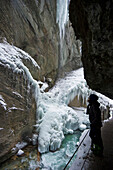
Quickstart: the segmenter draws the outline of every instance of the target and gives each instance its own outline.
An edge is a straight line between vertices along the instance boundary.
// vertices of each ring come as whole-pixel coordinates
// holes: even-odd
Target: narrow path
[[[77,157],[78,160],[75,160],[75,161],[70,169],[71,170],[77,170],[81,169],[86,170],[112,170],[113,168],[113,119],[109,119],[111,120],[105,122],[103,127],[102,130],[102,135],[104,147],[104,156],[102,157],[94,156],[92,152],[90,150],[88,154],[88,150],[87,149],[87,153],[84,157],[85,150],[85,147],[82,147],[83,152],[82,150],[81,156],[79,151]],[[88,137],[86,138],[88,147],[90,146],[89,143],[90,138]]]
[[[81,170],[85,163],[87,155],[88,155],[90,148],[90,144],[91,140],[90,142],[89,132],[88,134],[82,143],[77,153],[76,159],[75,160],[69,170]],[[88,130],[85,130],[81,136],[80,138],[80,142],[78,143],[80,143],[86,134]]]

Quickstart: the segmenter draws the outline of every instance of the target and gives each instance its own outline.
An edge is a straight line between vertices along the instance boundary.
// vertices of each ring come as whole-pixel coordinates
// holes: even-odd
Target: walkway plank
[[[77,154],[76,158],[74,162],[70,168],[69,170],[81,170],[83,166],[88,153],[90,149],[90,141],[89,132],[88,134],[81,145],[77,153]],[[80,138],[80,142],[81,142],[88,130],[85,130],[81,137]]]
[[[102,136],[104,147],[104,155],[103,157],[99,157],[92,154],[91,149],[88,154],[88,150],[86,154],[86,149],[84,148],[87,148],[82,146],[82,153],[80,153],[80,151],[78,152],[76,160],[75,160],[70,169],[71,170],[81,170],[79,169],[86,170],[113,170],[113,119],[109,119],[111,120],[105,122],[103,127],[102,128]],[[90,148],[90,143],[89,145],[90,141],[89,141],[90,139],[88,135],[84,142],[86,143],[87,141],[87,144],[89,147]],[[88,156],[85,157],[85,156],[86,155]],[[82,154],[82,157],[81,155]]]

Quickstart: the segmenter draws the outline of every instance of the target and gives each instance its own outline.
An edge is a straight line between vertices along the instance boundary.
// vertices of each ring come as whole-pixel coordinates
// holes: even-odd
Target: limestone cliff
[[[17,143],[20,141],[25,140],[23,141],[29,142],[29,138],[32,138],[33,125],[35,124],[35,114],[36,110],[35,101],[31,91],[31,89],[28,85],[28,80],[24,78],[23,79],[23,74],[17,74],[12,72],[12,70],[5,68],[0,64],[0,96],[2,96],[2,100],[0,102],[0,151],[0,162],[4,161],[6,159],[10,156],[12,155],[11,150],[15,145]],[[6,107],[2,106],[2,102],[6,103]],[[3,156],[7,154],[9,155],[5,156]]]
[[[91,1],[87,0],[71,0],[70,7],[70,19],[72,23],[72,25],[78,38],[82,40],[83,47],[82,52],[83,54],[82,59],[85,73],[85,77],[90,87],[110,97],[111,98],[113,98],[113,58],[112,60],[113,52],[113,1],[111,0],[104,0],[106,1],[99,0],[95,0]]]
[[[35,75],[39,71],[39,67],[35,61],[26,53],[19,49],[6,43],[0,43],[0,162],[4,161],[7,158],[12,155],[11,149],[20,141],[23,141],[30,142],[30,141],[32,137],[33,125],[35,125],[36,109],[35,97],[34,92],[35,89],[31,80]],[[8,154],[7,157],[3,155]],[[32,70],[31,72],[30,74],[30,70]]]
[[[40,78],[43,80],[44,76],[48,77],[49,76],[54,79],[56,78],[58,68],[59,68],[59,46],[60,42],[59,37],[59,30],[58,25],[56,22],[56,0],[53,1],[37,0],[28,1],[24,0],[5,0],[7,1],[1,0],[0,3],[0,37],[5,37],[9,43],[11,43],[29,53],[37,62],[41,68],[41,70],[40,75],[36,75],[36,79]],[[72,63],[71,67],[69,64],[69,70],[71,70],[75,67],[79,67],[81,65],[80,61],[80,57],[78,57],[79,53],[76,49],[78,43],[74,34],[72,27],[67,24],[67,30],[68,34],[66,35],[65,36],[64,46],[63,50],[64,64],[60,66],[61,67],[71,62]]]

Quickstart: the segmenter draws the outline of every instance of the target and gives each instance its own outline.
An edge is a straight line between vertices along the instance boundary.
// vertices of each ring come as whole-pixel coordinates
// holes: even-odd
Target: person
[[[101,112],[99,107],[100,105],[98,101],[96,100],[98,100],[98,96],[94,94],[91,94],[88,99],[89,105],[88,103],[86,115],[87,114],[89,115],[90,127],[90,131],[89,135],[91,139],[91,149],[95,155],[102,156],[103,154],[103,144],[101,136],[101,129],[102,125],[101,118]]]

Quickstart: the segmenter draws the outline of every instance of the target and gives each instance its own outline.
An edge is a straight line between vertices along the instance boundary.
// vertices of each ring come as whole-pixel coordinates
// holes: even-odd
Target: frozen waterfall
[[[36,81],[32,76],[29,70],[25,65],[23,62],[23,59],[29,60],[33,65],[39,69],[41,69],[40,68],[36,62],[26,53],[18,48],[7,43],[0,43],[0,62],[3,66],[13,70],[13,72],[23,72],[23,77],[25,74],[28,80],[28,82],[33,85],[29,87],[33,88],[32,89],[36,103],[37,107],[36,114],[36,125],[34,125],[36,129],[36,134],[34,134],[34,140],[33,138],[34,144],[38,137],[38,148],[41,153],[47,152],[50,150],[54,151],[55,150],[59,148],[60,148],[62,142],[65,137],[65,134],[71,133],[71,134],[77,129],[84,130],[86,127],[88,123],[88,118],[86,114],[84,113],[79,114],[74,111],[76,110],[74,110],[68,106],[69,102],[74,99],[75,96],[78,96],[78,100],[80,94],[84,100],[86,100],[88,95],[93,92],[94,93],[91,89],[89,89],[83,75],[83,68],[81,68],[75,71],[70,72],[64,79],[59,79],[56,83],[55,85],[49,92],[45,93],[44,90],[47,85],[45,83],[41,82],[42,83],[42,87],[40,89],[39,85],[40,81]],[[109,105],[112,103],[112,100],[100,94],[99,93],[99,98],[103,106],[106,107],[106,104]],[[1,95],[0,100],[3,104],[3,99]],[[8,105],[6,104],[4,103],[4,106]]]
[[[68,12],[69,13],[68,9],[69,5],[69,0],[57,0],[57,12],[56,16],[57,14],[56,21],[58,23],[60,32],[60,39],[63,38],[64,38],[65,32],[65,26],[69,18],[68,14],[69,16]]]
[[[69,23],[69,9],[68,11],[69,5],[69,0],[57,0],[56,3],[57,3],[56,6],[57,4],[56,15],[56,23],[58,24],[59,30],[59,45],[58,43],[59,47],[58,46],[59,50],[59,62],[58,60],[59,64],[57,65],[59,65],[59,69],[61,69],[65,62],[64,63],[64,58],[66,58],[65,55],[66,55],[63,48],[64,48],[64,40],[65,34],[66,24]]]

